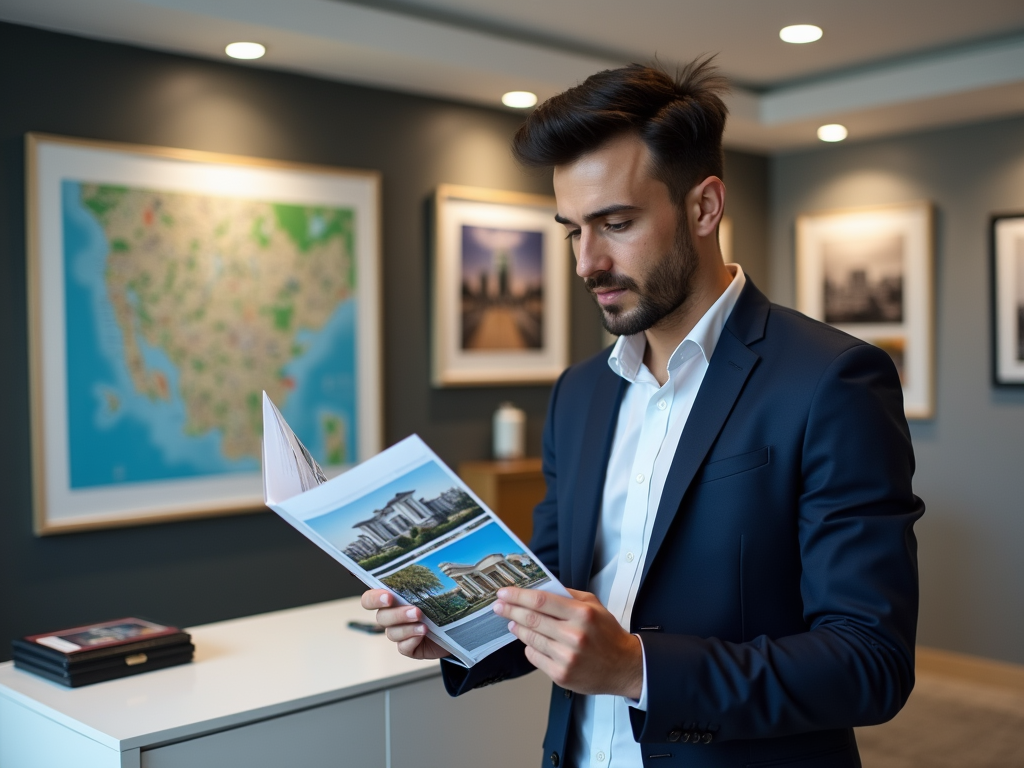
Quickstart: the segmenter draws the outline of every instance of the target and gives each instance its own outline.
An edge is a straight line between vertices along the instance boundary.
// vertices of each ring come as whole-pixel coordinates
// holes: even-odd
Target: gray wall
[[[732,152],[726,152],[725,160],[724,179],[727,188],[726,203],[726,214],[733,220],[733,259],[742,265],[745,273],[762,290],[768,290],[768,272],[769,176],[770,160],[763,156]]]
[[[222,63],[186,58],[0,23],[0,354],[5,374],[0,378],[0,472],[4,482],[0,522],[0,659],[8,658],[10,637],[134,613],[185,626],[355,594],[361,587],[344,571],[275,516],[268,513],[37,538],[31,532],[30,442],[28,403],[23,136],[28,130],[98,139],[180,147],[382,171],[383,182],[384,376],[385,437],[388,444],[416,431],[450,464],[489,456],[490,417],[500,400],[513,400],[528,412],[528,451],[537,455],[549,386],[433,390],[429,383],[426,200],[437,184],[446,182],[550,194],[549,174],[525,176],[508,157],[508,140],[522,119],[519,115]],[[766,160],[730,152],[726,161],[735,237],[752,254],[743,260],[754,275],[765,271]],[[576,361],[597,352],[603,341],[596,310],[578,281],[573,280],[571,357]]]
[[[914,486],[927,505],[927,513],[918,525],[922,595],[919,642],[926,645],[1024,663],[1024,419],[1024,389],[997,389],[991,384],[990,217],[995,212],[1024,211],[1024,119],[1014,119],[866,143],[834,146],[773,158],[771,165],[771,213],[770,292],[773,299],[792,306],[795,300],[794,221],[799,213],[851,206],[930,199],[936,206],[937,407],[935,419],[911,423],[918,467]]]

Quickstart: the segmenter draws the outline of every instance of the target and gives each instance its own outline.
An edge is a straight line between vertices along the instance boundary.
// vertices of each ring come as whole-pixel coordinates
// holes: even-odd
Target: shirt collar
[[[696,344],[709,364],[722,331],[747,281],[740,264],[726,264],[733,276],[732,281],[723,293],[701,318],[674,351],[668,363],[669,372],[687,357],[683,350],[690,344]],[[642,332],[633,335],[618,337],[608,360],[609,367],[618,375],[632,382],[640,371],[646,346],[646,335]]]

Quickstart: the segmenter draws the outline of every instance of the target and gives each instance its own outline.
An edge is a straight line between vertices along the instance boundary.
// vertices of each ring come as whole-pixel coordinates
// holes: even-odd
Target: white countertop
[[[0,696],[5,696],[104,745],[120,751],[158,744],[418,680],[439,674],[438,662],[418,662],[402,657],[385,637],[351,630],[346,625],[349,620],[372,621],[372,615],[359,607],[357,597],[190,628],[196,650],[195,661],[188,664],[71,690],[14,668],[12,661],[0,665]]]

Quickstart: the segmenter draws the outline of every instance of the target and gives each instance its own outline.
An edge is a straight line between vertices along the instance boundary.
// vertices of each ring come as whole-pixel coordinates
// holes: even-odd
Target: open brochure
[[[492,611],[498,588],[509,586],[539,589],[568,597],[562,585],[492,511],[415,434],[329,481],[264,392],[263,478],[265,503],[369,587],[389,589],[401,603],[415,605],[423,612],[430,637],[468,667],[516,639],[507,629],[508,621]]]

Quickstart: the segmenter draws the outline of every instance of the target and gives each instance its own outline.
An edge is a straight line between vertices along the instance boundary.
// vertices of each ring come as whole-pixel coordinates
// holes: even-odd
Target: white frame
[[[432,379],[435,387],[483,385],[550,383],[569,365],[569,269],[572,262],[563,227],[554,220],[556,209],[554,197],[445,184],[438,187],[435,196],[435,230],[432,279],[433,286]],[[542,347],[538,350],[464,351],[461,342],[461,229],[463,225],[543,231],[544,319]]]
[[[797,309],[813,318],[825,321],[824,294],[825,277],[823,243],[830,238],[854,239],[862,236],[876,237],[882,233],[897,233],[903,236],[905,245],[903,271],[903,322],[856,323],[834,324],[840,329],[870,343],[887,338],[901,338],[904,343],[904,366],[906,381],[903,391],[906,417],[912,419],[928,419],[934,416],[934,310],[933,277],[934,265],[932,207],[927,201],[822,212],[798,216],[796,225]]]
[[[1018,336],[1019,332],[1018,305],[1024,301],[1024,254],[1017,253],[1016,248],[1024,248],[1024,213],[993,216],[992,227],[993,364],[994,383],[1000,386],[1024,386],[1024,360],[1019,359]]]
[[[39,134],[26,135],[29,328],[35,531],[40,535],[89,529],[161,522],[183,518],[264,510],[260,471],[188,479],[115,484],[84,489],[71,489],[68,426],[63,231],[60,187],[62,179],[71,178],[173,191],[216,194],[302,204],[353,207],[357,223],[357,386],[360,420],[356,430],[358,458],[366,458],[380,450],[382,440],[380,346],[380,181],[377,172],[349,170],[187,150],[82,140]]]

